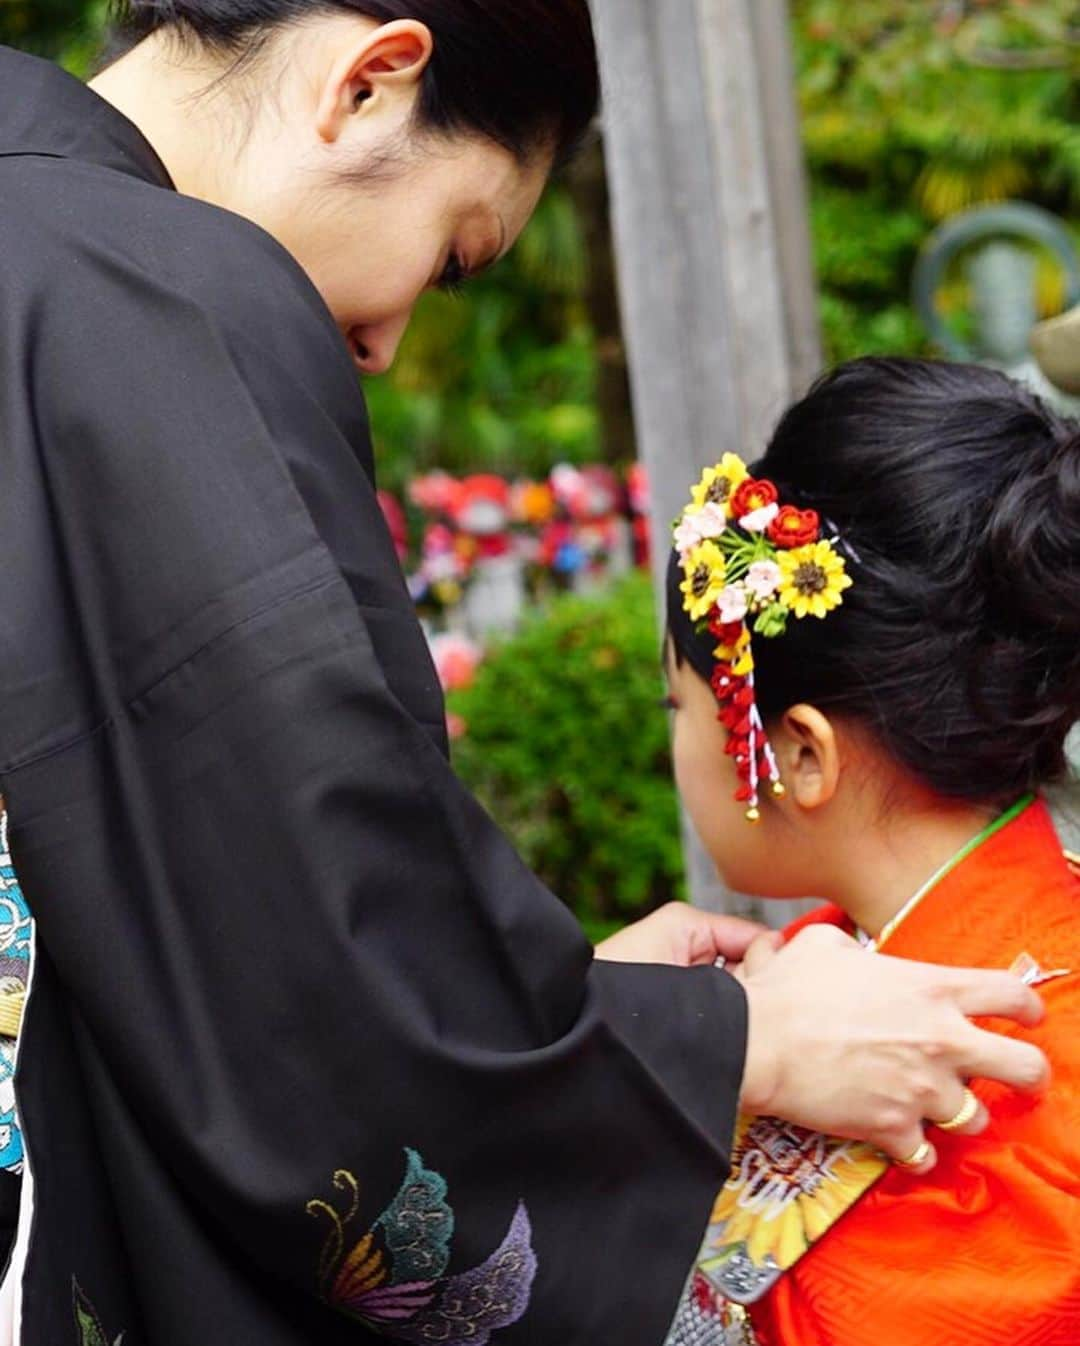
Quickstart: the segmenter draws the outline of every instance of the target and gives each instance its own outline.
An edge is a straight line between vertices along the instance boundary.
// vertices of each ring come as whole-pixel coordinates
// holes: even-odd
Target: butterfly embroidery
[[[78,1339],[78,1346],[122,1346],[124,1334],[119,1335],[111,1344],[95,1309],[77,1282],[73,1277],[72,1285],[73,1297],[73,1309]]]
[[[318,1264],[320,1294],[333,1308],[375,1331],[416,1346],[488,1346],[492,1333],[520,1321],[527,1309],[538,1262],[531,1245],[531,1225],[525,1204],[519,1204],[503,1243],[482,1265],[461,1274],[445,1276],[455,1224],[444,1178],[426,1168],[420,1155],[408,1149],[406,1174],[398,1194],[366,1233],[357,1239],[352,1231],[360,1208],[360,1185],[352,1173],[339,1169],[332,1182],[342,1196],[337,1204],[317,1199],[308,1203],[308,1213],[329,1222],[330,1227]]]

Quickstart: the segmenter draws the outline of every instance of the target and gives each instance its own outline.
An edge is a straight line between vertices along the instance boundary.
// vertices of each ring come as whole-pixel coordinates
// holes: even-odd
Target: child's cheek
[[[715,732],[715,725],[695,723],[695,717],[677,715],[674,742],[675,775],[682,801],[699,836],[709,855],[725,877],[730,866],[739,867],[739,854],[744,832],[750,829],[745,820],[745,805],[740,805],[734,798],[739,783],[733,762],[723,751],[723,743]]]

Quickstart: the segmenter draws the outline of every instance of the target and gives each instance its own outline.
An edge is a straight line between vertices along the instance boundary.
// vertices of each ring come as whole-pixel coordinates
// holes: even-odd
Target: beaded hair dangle
[[[844,562],[831,541],[822,538],[821,520],[817,512],[780,504],[777,487],[770,481],[751,478],[745,462],[729,453],[715,466],[706,469],[675,529],[675,545],[683,575],[682,590],[684,607],[699,633],[708,633],[717,640],[711,685],[720,707],[718,718],[728,731],[727,753],[733,758],[740,783],[735,799],[746,804],[749,822],[760,823],[763,784],[778,798],[786,793],[776,756],[769,742],[756,698],[753,635],[772,640],[785,634],[790,619],[823,618],[842,604],[844,592],[853,585]]]

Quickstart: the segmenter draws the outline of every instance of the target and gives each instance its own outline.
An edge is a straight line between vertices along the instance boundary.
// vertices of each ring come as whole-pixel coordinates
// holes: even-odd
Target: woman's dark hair
[[[863,723],[888,753],[939,794],[976,802],[1007,803],[1064,775],[1066,737],[1080,717],[1080,425],[1049,410],[1037,397],[1002,374],[982,367],[911,360],[862,359],[836,369],[785,414],[755,474],[775,481],[783,501],[816,510],[840,538],[854,585],[828,619],[792,621],[782,639],[755,639],[757,695],[767,721],[801,701]],[[702,671],[702,642],[672,603],[671,628],[678,650]]]
[[[425,23],[435,36],[435,51],[424,77],[419,124],[438,130],[480,134],[524,160],[541,145],[552,141],[559,161],[570,156],[595,115],[599,96],[597,60],[588,0],[114,0],[123,39],[134,42],[168,26],[240,59],[270,30],[320,13],[349,12],[384,22],[409,18]]]

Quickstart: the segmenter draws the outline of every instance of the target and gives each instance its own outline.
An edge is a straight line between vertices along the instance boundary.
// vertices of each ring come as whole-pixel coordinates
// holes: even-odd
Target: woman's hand
[[[902,1162],[919,1152],[927,1122],[947,1121],[961,1113],[969,1078],[997,1079],[1025,1092],[1037,1092],[1048,1083],[1049,1065],[1036,1046],[975,1028],[970,1016],[1005,1017],[1033,1027],[1043,1018],[1042,1001],[1013,974],[925,965],[868,953],[834,927],[809,928],[778,952],[773,940],[763,940],[748,950],[740,974],[749,1002],[749,1038],[741,1106],[750,1113],[774,1115],[813,1130],[865,1140]],[[962,1131],[975,1135],[988,1125],[984,1107]],[[917,1172],[930,1171],[937,1159],[932,1147]]]
[[[779,935],[772,935],[763,926],[740,918],[706,913],[684,903],[673,902],[600,944],[596,951],[597,959],[610,962],[667,964],[684,967],[713,965],[721,958],[729,965],[741,963],[751,945],[761,939],[763,949],[783,941]]]

